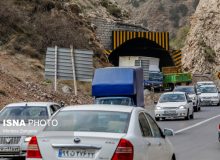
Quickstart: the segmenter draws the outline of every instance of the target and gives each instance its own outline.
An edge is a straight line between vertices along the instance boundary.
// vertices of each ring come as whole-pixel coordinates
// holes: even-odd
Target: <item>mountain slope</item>
[[[214,74],[220,70],[219,64],[220,64],[220,29],[220,0],[209,0],[207,4],[207,0],[201,0],[197,9],[195,13],[191,19],[191,28],[189,34],[188,34],[185,46],[183,49],[183,66],[186,71],[191,71],[194,73],[203,73],[210,72]]]
[[[191,15],[195,12],[195,8],[196,8],[199,1],[200,0],[186,0],[182,1],[176,0],[118,0],[117,2],[121,5],[127,8],[128,8],[129,13],[131,14],[130,21],[134,23],[137,23],[142,24],[150,30],[153,31],[168,31],[171,33],[171,37],[172,37],[177,34],[176,33],[178,29],[188,24],[188,20]]]

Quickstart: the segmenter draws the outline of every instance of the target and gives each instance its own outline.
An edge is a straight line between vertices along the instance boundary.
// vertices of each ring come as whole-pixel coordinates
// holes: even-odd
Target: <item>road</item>
[[[192,120],[170,120],[160,121],[158,122],[162,129],[163,128],[170,128],[174,130],[174,132],[178,132],[173,137],[169,137],[169,138],[174,146],[175,151],[177,158],[177,160],[219,160],[220,158],[220,144],[217,139],[217,129],[218,125],[220,122],[220,107],[202,107],[202,111],[194,113],[194,119]],[[150,114],[153,114],[152,110]],[[214,118],[212,119],[209,118]]]
[[[220,158],[220,144],[217,139],[218,124],[220,123],[220,107],[202,107],[202,111],[200,112],[196,112],[194,115],[194,120],[172,120],[160,121],[159,124],[162,128],[170,128],[174,130],[174,132],[179,132],[174,136],[169,138],[174,146],[175,152],[176,152],[177,160],[219,160]],[[215,117],[213,119],[209,119],[213,117]]]

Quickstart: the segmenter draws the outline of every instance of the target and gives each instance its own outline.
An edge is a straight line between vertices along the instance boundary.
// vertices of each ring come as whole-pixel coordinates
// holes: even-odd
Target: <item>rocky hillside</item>
[[[71,87],[71,83],[67,82],[60,84],[60,91],[55,93],[52,88],[53,86],[52,82],[44,80],[44,60],[46,49],[49,45],[51,47],[57,45],[61,47],[69,47],[71,44],[75,48],[89,49],[94,50],[96,54],[94,58],[95,66],[101,66],[105,65],[105,58],[100,53],[100,44],[95,35],[93,27],[84,14],[83,8],[72,0],[8,0],[6,1],[0,1],[0,81],[0,108],[6,104],[12,102],[28,100],[26,101],[53,101],[58,102],[62,100],[68,104],[85,103],[91,103],[92,99],[90,93],[90,88],[89,84],[79,83],[78,90],[79,96],[74,96],[73,93],[67,94],[62,92],[62,86],[66,84]]]
[[[175,35],[178,29],[184,26],[188,23],[188,18],[194,13],[196,8],[199,1],[200,0],[118,0],[117,2],[121,5],[127,8],[129,13],[130,13],[131,18],[130,19],[131,22],[136,23],[142,24],[148,28],[153,31],[168,31],[170,32],[172,37]]]
[[[220,66],[219,68],[220,62],[220,0],[201,0],[194,15],[192,17],[190,22],[191,26],[189,34],[188,34],[185,46],[183,49],[183,66],[186,71],[191,71],[194,73],[211,73],[215,74],[220,71]]]

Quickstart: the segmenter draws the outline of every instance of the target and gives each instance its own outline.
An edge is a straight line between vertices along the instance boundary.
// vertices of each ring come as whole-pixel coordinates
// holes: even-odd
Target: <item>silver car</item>
[[[194,109],[194,111],[199,111],[201,110],[201,106],[200,108],[198,101],[198,96],[196,92],[196,90],[194,86],[176,86],[173,91],[178,92],[183,92],[187,93],[189,97],[192,101]]]
[[[31,139],[28,147],[27,160],[58,160],[62,159],[93,160],[139,160],[175,160],[175,154],[171,143],[165,135],[173,135],[173,130],[165,129],[163,133],[151,116],[143,108],[117,105],[96,105],[73,106],[67,107],[60,110],[52,119],[56,119],[59,123],[55,126],[48,126],[36,136]]]
[[[41,130],[45,127],[45,124],[48,119],[59,109],[60,109],[60,105],[56,104],[57,103],[41,102],[27,102],[22,103],[16,103],[10,104],[5,107],[4,107],[0,113],[0,131],[1,129],[0,136],[0,158],[15,157],[13,158],[20,157],[25,157],[28,143],[30,141],[31,137],[35,135]]]
[[[156,121],[167,118],[185,118],[186,120],[193,119],[194,117],[194,113],[192,101],[185,92],[168,92],[161,95],[158,102],[157,103],[155,109],[155,117]]]

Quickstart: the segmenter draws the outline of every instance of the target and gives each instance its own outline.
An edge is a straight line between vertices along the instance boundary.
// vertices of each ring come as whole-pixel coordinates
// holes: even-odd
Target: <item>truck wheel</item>
[[[155,120],[158,121],[161,119],[157,117],[156,118],[155,116]]]

